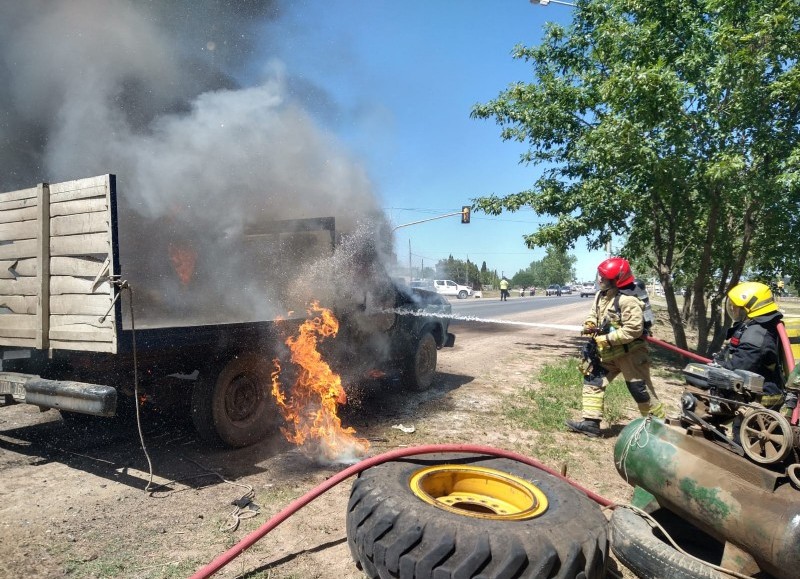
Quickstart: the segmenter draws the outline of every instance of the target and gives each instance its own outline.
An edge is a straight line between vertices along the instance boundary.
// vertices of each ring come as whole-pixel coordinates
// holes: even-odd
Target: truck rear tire
[[[641,579],[724,579],[731,576],[722,573],[682,553],[657,535],[655,530],[644,517],[630,509],[619,507],[612,514],[610,524],[612,543],[612,550],[621,563]],[[698,537],[703,534],[698,531],[693,536]]]
[[[605,577],[608,558],[607,522],[599,507],[568,483],[544,471],[516,461],[479,455],[428,454],[386,463],[363,471],[353,485],[346,518],[347,537],[352,556],[369,579],[400,577],[408,579],[454,579],[464,577],[507,579],[526,577],[544,579],[557,577],[566,578],[599,579]]]
[[[466,299],[468,296],[468,292],[464,290],[460,290],[457,296],[459,300],[460,299]]]
[[[408,358],[403,374],[403,378],[404,382],[410,390],[417,391],[424,391],[429,389],[433,382],[436,370],[438,353],[438,347],[435,339],[431,332],[426,331],[418,341],[414,355]]]
[[[276,430],[279,423],[279,412],[271,394],[271,375],[273,367],[271,360],[261,354],[245,353],[232,358],[219,365],[212,366],[209,372],[204,372],[194,387],[192,398],[192,421],[201,438],[208,442],[233,448],[244,447],[260,441]]]

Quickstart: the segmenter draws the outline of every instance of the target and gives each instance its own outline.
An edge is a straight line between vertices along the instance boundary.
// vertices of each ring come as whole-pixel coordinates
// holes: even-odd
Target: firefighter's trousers
[[[584,380],[582,399],[583,418],[601,420],[603,415],[605,392],[608,384],[621,373],[628,389],[637,404],[640,413],[644,416],[651,414],[659,418],[665,418],[665,408],[656,395],[650,376],[650,359],[648,349],[644,346],[615,357],[610,360],[603,360],[602,365],[607,371],[606,375],[601,380]]]

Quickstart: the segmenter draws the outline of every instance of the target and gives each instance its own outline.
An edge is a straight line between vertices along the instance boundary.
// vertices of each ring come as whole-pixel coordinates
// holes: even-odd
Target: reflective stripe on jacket
[[[594,306],[585,322],[594,322],[598,328],[609,322],[610,328],[606,335],[596,337],[600,347],[601,360],[610,360],[618,357],[630,351],[646,346],[643,336],[644,324],[644,303],[638,298],[631,295],[619,294],[619,312],[615,306],[615,299],[619,293],[616,287],[596,294]],[[606,341],[610,347],[603,348],[602,341]]]

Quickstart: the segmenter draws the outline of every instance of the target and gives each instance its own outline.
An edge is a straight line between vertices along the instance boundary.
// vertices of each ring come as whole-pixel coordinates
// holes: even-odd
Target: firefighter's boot
[[[589,437],[595,438],[601,436],[600,425],[600,421],[593,419],[584,419],[581,421],[566,421],[566,426],[575,432],[582,434]]]

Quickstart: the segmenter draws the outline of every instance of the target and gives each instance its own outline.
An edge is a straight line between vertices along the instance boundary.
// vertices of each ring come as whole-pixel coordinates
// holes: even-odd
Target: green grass
[[[582,378],[577,359],[569,360],[545,365],[538,373],[532,377],[531,384],[523,390],[521,396],[512,403],[506,413],[507,417],[514,422],[541,433],[549,433],[565,430],[564,421],[575,417],[581,409]],[[612,382],[606,390],[604,418],[609,424],[613,424],[627,417],[629,409],[633,402],[621,377]]]
[[[87,559],[85,554],[75,552],[75,544],[52,544],[48,549],[49,554],[63,560],[63,569],[64,575],[73,579],[95,579],[113,577],[135,577],[139,579],[175,579],[184,578],[190,575],[206,562],[195,558],[182,560],[163,546],[164,539],[162,535],[149,535],[134,545],[124,546],[120,544],[113,548],[105,548],[96,557]],[[99,545],[103,544],[103,539],[91,533],[84,537],[87,543]]]

